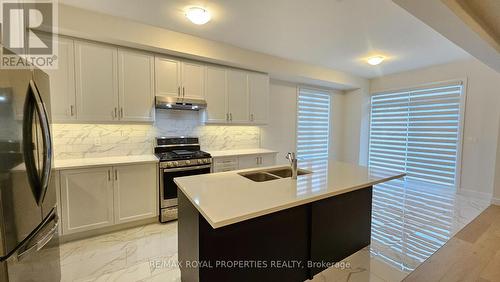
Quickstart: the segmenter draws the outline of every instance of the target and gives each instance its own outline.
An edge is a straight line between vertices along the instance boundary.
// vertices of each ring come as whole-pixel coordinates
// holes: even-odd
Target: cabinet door
[[[57,61],[58,65],[58,69],[50,69],[46,70],[50,80],[51,108],[51,114],[54,122],[58,122],[71,121],[77,118],[76,107],[75,78],[74,49],[74,41],[66,38],[59,37],[57,41],[58,47],[58,57]]]
[[[259,157],[261,157],[260,166],[264,166],[263,167],[267,166],[271,166],[276,165],[276,154],[272,153],[274,154],[264,154]]]
[[[249,119],[248,104],[248,95],[247,74],[246,72],[235,70],[227,70],[227,82],[228,104],[228,109],[230,116],[230,122],[237,123],[248,123]]]
[[[114,204],[115,224],[137,220],[157,216],[158,206],[157,208],[158,199],[157,168],[156,164],[143,164],[141,165],[136,165],[120,166],[114,167]]]
[[[205,111],[205,118],[207,122],[216,122],[223,123],[227,122],[227,102],[226,79],[226,69],[210,66],[208,66],[206,72],[206,85],[205,96],[207,103],[207,108]]]
[[[182,72],[181,78],[182,80],[182,97],[191,98],[203,99],[204,97],[205,68],[205,66],[196,63],[188,62],[182,62],[181,68]]]
[[[238,159],[238,164],[239,164],[238,168],[241,169],[254,168],[259,166],[259,161],[260,155],[249,155],[247,156],[240,156]]]
[[[269,79],[268,75],[261,74],[255,73],[251,73],[248,75],[249,91],[249,110],[250,114],[249,118],[251,122],[262,124],[267,123],[268,119],[269,92]]]
[[[120,120],[129,121],[153,121],[154,97],[154,58],[147,54],[133,51],[119,50],[118,55],[119,81],[119,102],[120,108],[119,114]]]
[[[179,97],[180,95],[180,62],[169,58],[155,57],[155,69],[156,95]]]
[[[86,231],[111,225],[113,224],[113,185],[111,177],[111,167],[105,167],[103,168],[80,169],[61,171],[61,202],[63,229],[63,234],[69,234],[77,232]]]
[[[82,121],[111,121],[118,119],[118,86],[117,63],[117,49],[109,46],[85,42],[75,41],[75,62],[77,105],[77,109],[78,119]]]

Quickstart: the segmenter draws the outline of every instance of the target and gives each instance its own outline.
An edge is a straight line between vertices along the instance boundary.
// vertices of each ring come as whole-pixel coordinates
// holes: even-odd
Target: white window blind
[[[303,160],[325,159],[328,158],[329,143],[330,111],[330,94],[326,92],[304,88],[299,89],[297,123],[297,157]]]
[[[461,82],[455,84],[422,88],[414,90],[374,94],[371,98],[371,113],[369,159],[369,166],[383,168],[407,173],[407,179],[412,180],[423,181],[452,186],[456,185],[456,180],[460,125],[462,86]]]

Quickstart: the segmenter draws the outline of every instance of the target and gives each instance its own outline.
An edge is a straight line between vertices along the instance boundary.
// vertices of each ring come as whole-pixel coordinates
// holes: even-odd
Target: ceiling
[[[479,1],[465,0],[446,0],[445,3],[446,4],[475,31],[487,41],[500,53],[500,0],[483,0]]]
[[[348,72],[363,77],[369,78],[469,58],[468,54],[429,27],[389,0],[275,0],[271,1],[225,0],[198,1],[180,0],[83,0],[58,0],[61,3],[130,19],[136,21],[225,43],[259,52]],[[212,14],[212,21],[203,26],[197,26],[189,22],[184,16],[184,9],[191,5],[199,5],[207,8]],[[388,58],[380,66],[370,66],[365,61],[366,57],[380,53]]]

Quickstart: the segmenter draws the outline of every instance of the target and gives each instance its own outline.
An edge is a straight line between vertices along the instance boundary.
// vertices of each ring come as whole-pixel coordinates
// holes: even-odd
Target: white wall
[[[296,152],[296,131],[297,109],[297,84],[275,80],[271,80],[270,89],[270,116],[268,125],[261,128],[261,147],[278,151],[277,164],[285,164],[288,162],[284,157],[287,152]],[[344,103],[345,95],[341,92],[329,90],[332,92],[331,126],[329,152],[330,156],[341,161],[343,158],[344,132]]]
[[[500,124],[499,122],[498,135],[499,133],[498,138],[496,158],[495,174],[494,189],[492,203],[498,205],[500,205]]]
[[[365,165],[367,164],[368,149],[369,107],[369,97],[367,87],[359,89],[345,92],[344,123],[343,148],[343,161]]]
[[[462,157],[461,191],[466,192],[472,191],[476,194],[486,196],[492,196],[495,176],[495,168],[500,116],[500,74],[475,59],[457,62],[381,77],[370,81],[370,93],[393,89],[398,89],[435,82],[457,79],[467,79],[467,95],[464,128],[464,137]],[[366,137],[361,135],[360,142],[366,142]],[[352,119],[356,119],[360,114],[356,112]]]
[[[284,164],[288,162],[283,156],[288,152],[294,152],[296,149],[296,121],[297,99],[297,86],[291,83],[273,80],[271,80],[270,86],[269,111],[270,115],[268,125],[261,127],[261,147],[278,151],[277,162],[279,164]]]

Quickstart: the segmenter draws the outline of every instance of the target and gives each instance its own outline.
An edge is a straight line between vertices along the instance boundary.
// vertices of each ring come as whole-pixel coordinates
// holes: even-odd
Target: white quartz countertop
[[[264,154],[277,153],[277,151],[270,150],[262,148],[255,148],[253,149],[236,149],[230,150],[212,151],[208,151],[206,152],[210,153],[213,158],[222,157],[236,156],[243,155],[251,155]]]
[[[237,174],[241,172],[268,169],[263,168],[181,177],[173,179],[179,188],[210,224],[213,228],[217,228],[315,201],[367,187],[380,183],[405,176],[405,174],[400,174],[331,160],[320,163],[314,162],[299,162],[299,168],[313,171],[313,173],[299,176],[297,180],[285,178],[262,182],[255,182]],[[275,168],[284,166],[273,166]]]
[[[56,170],[70,169],[83,168],[95,166],[116,165],[134,164],[147,163],[156,163],[160,160],[153,154],[147,155],[119,156],[113,157],[86,158],[76,159],[72,159],[54,160],[54,166]]]

